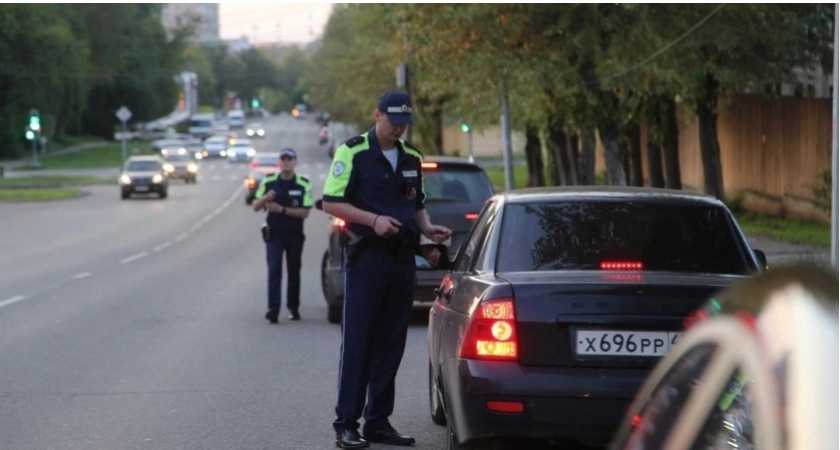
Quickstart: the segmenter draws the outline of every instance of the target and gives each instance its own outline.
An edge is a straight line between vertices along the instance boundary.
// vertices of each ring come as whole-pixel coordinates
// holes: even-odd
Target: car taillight
[[[259,167],[259,164],[257,162],[253,161],[249,163],[249,167],[255,169]]]
[[[246,181],[246,185],[248,188],[252,188],[255,187],[255,180],[251,179],[250,179]]]
[[[600,263],[600,270],[642,270],[643,266],[642,262],[636,261],[604,261]]]
[[[344,228],[346,224],[345,220],[339,219],[336,222],[336,226],[340,228]]]
[[[518,357],[518,343],[513,298],[482,301],[473,313],[463,339],[459,353],[459,357],[464,359],[487,360],[516,361]]]
[[[466,212],[465,217],[467,220],[475,220],[477,219],[479,214],[477,213],[467,213]]]
[[[421,168],[424,169],[435,169],[438,167],[437,163],[431,162],[424,162],[421,164]]]

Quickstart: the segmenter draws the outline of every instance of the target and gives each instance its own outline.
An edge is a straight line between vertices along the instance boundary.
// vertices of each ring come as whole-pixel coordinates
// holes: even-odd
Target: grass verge
[[[814,222],[808,222],[779,217],[769,216],[752,212],[735,212],[736,218],[744,233],[764,236],[791,243],[809,245],[819,247],[829,247],[831,243],[831,229],[829,224]]]
[[[110,143],[100,147],[88,149],[77,152],[68,153],[57,155],[46,155],[40,159],[41,169],[87,169],[110,168],[119,168],[122,164],[122,152],[120,143]],[[135,145],[128,144],[127,149],[127,157],[136,154],[149,154],[149,151],[142,151]],[[38,170],[28,165],[17,167],[17,170]]]
[[[73,188],[48,188],[44,189],[40,188],[12,189],[0,188],[0,202],[31,202],[61,200],[75,198],[81,195],[82,190]]]

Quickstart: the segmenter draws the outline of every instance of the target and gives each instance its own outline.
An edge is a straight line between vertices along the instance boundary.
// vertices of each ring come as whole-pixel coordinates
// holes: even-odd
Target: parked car
[[[164,175],[170,179],[179,179],[183,180],[187,183],[196,183],[199,169],[199,167],[194,158],[194,155],[185,149],[180,149],[176,152],[168,152],[162,156],[165,161],[163,167]]]
[[[481,166],[462,159],[450,157],[425,157],[422,165],[426,212],[434,223],[448,227],[453,233],[451,238],[445,243],[448,255],[453,255],[462,242],[484,204],[494,193],[489,179]],[[333,323],[339,323],[343,304],[343,285],[341,281],[343,269],[343,250],[340,237],[344,231],[344,222],[340,219],[333,219],[329,225],[328,236],[328,247],[322,258],[322,287],[328,306],[328,320]],[[418,272],[416,278],[415,301],[430,302],[434,300],[434,288],[438,286],[446,272],[442,270]],[[422,237],[421,244],[432,244],[427,238]]]
[[[773,268],[760,276],[738,284],[709,300],[687,323],[689,328],[679,343],[657,365],[637,394],[610,446],[612,450],[658,449],[752,449],[795,450],[840,448],[837,425],[838,421],[838,279],[837,272],[805,265]]]
[[[126,161],[119,177],[121,197],[124,200],[130,198],[131,194],[143,194],[154,193],[158,195],[161,200],[167,198],[168,190],[168,180],[163,171],[163,167],[164,161],[158,156],[131,156]]]
[[[434,422],[448,426],[447,449],[484,449],[507,439],[573,440],[589,443],[607,443],[633,397],[659,358],[680,340],[683,320],[716,292],[763,271],[761,254],[752,249],[726,205],[714,197],[664,189],[603,187],[527,188],[495,195],[486,203],[435,293],[428,324],[430,414]]]

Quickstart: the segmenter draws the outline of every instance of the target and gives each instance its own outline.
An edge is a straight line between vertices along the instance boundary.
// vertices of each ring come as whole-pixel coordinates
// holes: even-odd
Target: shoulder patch
[[[350,148],[354,147],[364,142],[365,142],[365,138],[363,136],[359,135],[352,138],[344,142],[344,146],[345,145]]]
[[[422,156],[422,152],[412,143],[406,140],[403,140],[403,142],[404,146],[421,154]]]

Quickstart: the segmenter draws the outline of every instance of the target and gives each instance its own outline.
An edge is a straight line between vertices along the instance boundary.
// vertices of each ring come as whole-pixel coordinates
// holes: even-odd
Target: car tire
[[[334,324],[341,324],[343,317],[343,305],[328,305],[328,322]]]
[[[428,379],[428,386],[430,410],[432,420],[435,424],[442,425],[446,425],[447,423],[446,417],[441,398],[442,398],[437,381],[433,375],[433,370],[431,362],[429,362]]]
[[[325,300],[329,303],[331,298],[328,279],[327,268],[329,264],[329,250],[326,250],[323,255],[321,265],[321,280],[322,290]]]
[[[164,190],[159,193],[159,198],[162,199],[166,199],[168,196],[168,194],[167,190]]]
[[[121,199],[125,200],[130,198],[130,192],[121,192]]]

